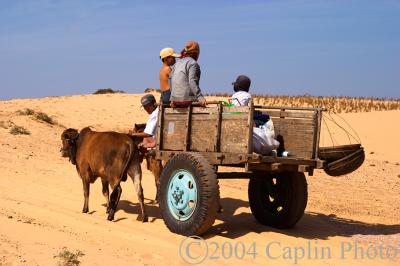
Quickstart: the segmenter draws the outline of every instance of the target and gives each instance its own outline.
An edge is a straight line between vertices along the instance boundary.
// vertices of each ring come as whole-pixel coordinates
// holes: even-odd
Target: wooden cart
[[[205,233],[213,224],[220,206],[218,179],[249,178],[248,194],[250,207],[253,214],[260,223],[278,228],[289,228],[294,226],[303,215],[307,202],[307,184],[304,172],[313,175],[313,170],[324,167],[325,161],[319,159],[319,142],[322,112],[322,108],[302,108],[255,106],[229,107],[220,102],[208,103],[207,107],[191,106],[184,108],[172,108],[161,105],[158,119],[156,159],[166,162],[161,175],[160,198],[160,209],[166,225],[172,232],[184,235],[199,235]],[[274,124],[276,138],[281,144],[278,153],[282,150],[290,151],[291,157],[263,156],[252,153],[253,116],[254,111],[266,113],[270,116]],[[218,172],[218,166],[231,166],[244,168],[234,172]]]

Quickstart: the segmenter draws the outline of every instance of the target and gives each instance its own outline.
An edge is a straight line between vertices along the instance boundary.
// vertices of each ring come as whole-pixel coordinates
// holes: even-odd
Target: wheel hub
[[[190,172],[182,169],[173,173],[168,185],[168,190],[167,197],[168,207],[171,213],[175,219],[182,221],[189,219],[192,215],[197,205],[197,186],[195,180]]]

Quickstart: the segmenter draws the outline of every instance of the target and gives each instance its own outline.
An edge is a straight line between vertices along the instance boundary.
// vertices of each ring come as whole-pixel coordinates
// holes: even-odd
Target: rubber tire
[[[218,182],[216,174],[213,168],[207,160],[201,155],[197,153],[181,153],[176,155],[167,162],[161,174],[160,191],[160,204],[161,214],[166,225],[170,231],[179,234],[186,236],[201,235],[208,231],[215,221],[216,216],[219,206],[219,201],[220,199]],[[185,221],[179,221],[173,217],[169,210],[167,201],[168,183],[174,172],[180,169],[184,169],[190,172],[195,180],[198,191],[198,201],[195,211],[189,219]]]
[[[249,203],[251,211],[256,219],[259,223],[281,229],[293,228],[303,215],[307,204],[307,198],[308,196],[306,179],[304,173],[292,172],[285,172],[283,173],[267,173],[265,178],[254,178],[250,179],[248,189]],[[277,205],[282,205],[282,211],[274,211],[273,203],[270,202],[267,182],[271,182],[273,178],[276,178],[276,185],[273,185],[279,193],[278,202],[283,200],[283,203]]]

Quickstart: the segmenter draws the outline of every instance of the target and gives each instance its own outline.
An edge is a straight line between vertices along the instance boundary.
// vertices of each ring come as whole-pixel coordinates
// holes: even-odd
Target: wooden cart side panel
[[[218,127],[217,122],[217,115],[197,114],[192,116],[191,133],[191,140],[190,151],[215,151],[217,143],[217,139],[216,139]]]
[[[292,119],[288,118],[272,118],[274,125],[276,139],[282,143],[285,150],[290,151],[294,157],[299,158],[304,158],[308,159],[313,158],[314,153],[315,129],[316,131],[315,121],[313,120]]]
[[[250,112],[250,108],[245,106],[241,107],[222,107],[222,113],[218,110],[218,106],[208,108],[198,107],[192,107],[189,143],[188,146],[190,151],[216,151],[217,148],[220,152],[241,153],[248,153],[248,140],[249,136],[248,123]],[[163,150],[168,150],[179,151],[186,147],[185,143],[187,126],[188,112],[188,108],[166,108],[164,114],[162,134]],[[219,129],[218,120],[221,115],[222,122]],[[220,142],[218,144],[218,136],[220,135]]]
[[[250,135],[248,124],[251,119],[249,121],[249,116],[251,115],[251,111],[250,107],[246,106],[239,106],[231,107],[223,106],[222,120],[221,129],[221,134],[220,151],[228,153],[240,153],[247,154],[248,152],[249,139]]]
[[[182,150],[185,141],[186,127],[186,115],[173,115],[165,115],[164,120],[162,132],[163,132],[162,137],[163,137],[162,142],[162,150]]]

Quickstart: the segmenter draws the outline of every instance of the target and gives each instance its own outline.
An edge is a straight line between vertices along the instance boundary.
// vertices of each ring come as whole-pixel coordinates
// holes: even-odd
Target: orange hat
[[[195,52],[200,53],[200,48],[198,42],[191,40],[187,42],[185,48],[184,47],[184,52],[189,53]]]

